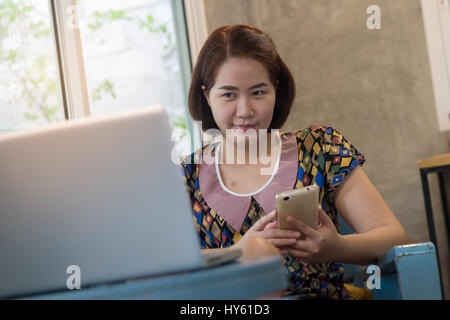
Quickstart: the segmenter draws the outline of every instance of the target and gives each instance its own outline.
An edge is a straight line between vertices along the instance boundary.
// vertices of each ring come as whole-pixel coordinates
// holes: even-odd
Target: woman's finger
[[[263,233],[265,238],[292,238],[296,239],[300,237],[301,235],[301,233],[297,231],[291,230],[284,230],[280,229],[276,228],[278,229],[265,229]]]
[[[294,239],[268,239],[268,241],[272,243],[275,247],[280,248],[286,248],[292,246],[297,241]]]
[[[261,217],[253,226],[252,228],[256,231],[262,231],[268,223],[270,223],[276,216],[276,210],[273,210],[272,212],[266,215]]]
[[[296,240],[295,243],[290,246],[290,248],[300,251],[305,252],[311,252],[312,250],[311,251],[312,246],[310,241],[306,240]]]
[[[269,223],[265,226],[264,230],[272,229],[276,229],[278,228],[278,224],[277,221],[274,221]]]
[[[306,224],[302,221],[294,217],[290,216],[289,215],[286,219],[286,221],[290,223],[294,226],[296,230],[300,231],[300,232],[308,237],[313,238],[317,233],[317,231],[312,228],[308,225]]]

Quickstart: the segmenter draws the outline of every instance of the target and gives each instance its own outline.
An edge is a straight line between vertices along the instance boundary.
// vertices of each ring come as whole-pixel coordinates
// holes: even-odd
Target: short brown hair
[[[206,87],[204,91],[208,91],[213,87],[217,73],[218,68],[228,59],[232,57],[240,57],[251,58],[256,60],[264,65],[268,71],[270,79],[276,89],[276,98],[272,120],[269,129],[279,129],[286,121],[293,103],[295,96],[295,85],[294,80],[288,68],[282,60],[277,51],[275,44],[271,38],[256,27],[249,25],[234,25],[232,26],[224,26],[217,29],[211,34],[204,44],[200,52],[193,71],[188,98],[188,103],[189,111],[193,119],[198,121],[202,121],[202,130],[205,131],[212,128],[218,129],[207,101],[203,94],[202,85]]]

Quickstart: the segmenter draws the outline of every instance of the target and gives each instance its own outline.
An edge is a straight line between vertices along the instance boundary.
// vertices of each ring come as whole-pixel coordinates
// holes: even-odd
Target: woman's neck
[[[220,156],[219,163],[225,165],[250,165],[259,166],[270,165],[272,156],[277,156],[277,150],[276,146],[278,142],[277,136],[278,132],[273,132],[275,133],[265,135],[266,137],[254,139],[248,138],[238,139],[232,138],[233,140],[224,137],[219,156]]]

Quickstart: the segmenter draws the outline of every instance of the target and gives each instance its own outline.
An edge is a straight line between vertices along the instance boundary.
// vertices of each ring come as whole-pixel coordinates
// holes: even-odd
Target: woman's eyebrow
[[[239,88],[232,86],[225,85],[217,89],[220,90],[226,90],[235,91],[239,91]],[[257,88],[268,86],[266,83],[262,82],[263,83],[259,83],[249,88],[248,90],[256,89]]]

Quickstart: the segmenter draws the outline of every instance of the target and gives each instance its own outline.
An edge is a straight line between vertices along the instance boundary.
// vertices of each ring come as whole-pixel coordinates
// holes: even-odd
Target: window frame
[[[197,30],[190,27],[190,22],[193,18],[193,12],[186,5],[186,0],[171,0],[172,4],[172,9],[174,21],[174,27],[178,45],[179,45],[178,50],[179,63],[181,68],[183,83],[186,126],[191,138],[191,151],[195,151],[203,145],[201,130],[192,119],[189,113],[187,99],[192,75],[193,65],[195,65],[195,61],[193,57],[197,57],[198,53],[194,55],[192,50],[194,41],[192,38],[193,34],[197,34]],[[203,2],[203,0],[199,0],[196,5],[200,6]],[[200,7],[200,14],[202,9]]]
[[[48,0],[52,19],[55,42],[60,73],[60,80],[65,114],[66,120],[80,118],[90,116],[90,109],[87,86],[83,55],[82,51],[81,40],[78,24],[76,0]]]

